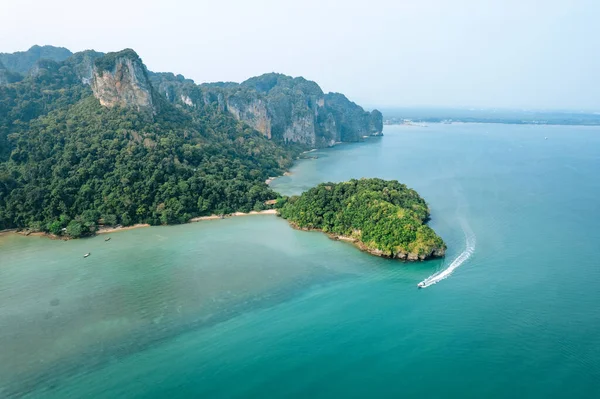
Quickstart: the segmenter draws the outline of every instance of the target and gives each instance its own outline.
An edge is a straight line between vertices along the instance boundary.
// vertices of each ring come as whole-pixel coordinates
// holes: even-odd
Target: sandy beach
[[[276,215],[278,210],[272,209],[267,210],[259,211],[252,211],[248,213],[236,212],[231,214],[223,215],[214,215],[198,217],[190,219],[189,222],[197,222],[205,220],[212,220],[225,218],[232,217],[245,216],[258,215],[271,214]]]
[[[106,227],[100,227],[96,232],[96,234],[101,234],[112,233],[122,231],[135,229],[139,228],[150,227],[150,224],[136,224],[134,225],[128,226]]]
[[[259,215],[269,214],[276,215],[277,211],[274,209],[267,209],[269,210],[257,211],[252,211],[248,213],[238,212],[225,215],[214,215],[198,217],[190,219],[188,223],[206,220],[212,220],[233,217]],[[41,236],[59,240],[67,240],[70,238],[63,236],[57,236],[49,233],[41,232],[30,232],[26,230],[19,231],[18,229],[8,229],[0,231],[0,236],[11,234],[19,234],[25,236]],[[151,227],[151,224],[137,224],[129,226],[101,227],[96,231],[96,234],[105,234],[141,228]]]
[[[264,182],[268,185],[273,181],[278,178],[284,176],[289,176],[293,173],[285,171],[283,175],[274,177],[270,177]]]

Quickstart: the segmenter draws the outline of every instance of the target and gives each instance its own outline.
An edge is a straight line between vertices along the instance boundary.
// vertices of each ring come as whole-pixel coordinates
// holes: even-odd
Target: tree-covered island
[[[445,255],[446,244],[426,223],[429,218],[429,210],[426,203],[416,192],[395,180],[387,181],[375,178],[336,183],[322,183],[300,195],[284,199],[278,203],[280,215],[289,221],[292,226],[304,230],[320,230],[334,238],[351,241],[360,248],[374,255],[405,260],[421,260]]]

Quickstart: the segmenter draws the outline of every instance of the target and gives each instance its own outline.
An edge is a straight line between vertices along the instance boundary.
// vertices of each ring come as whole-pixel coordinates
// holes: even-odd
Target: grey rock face
[[[382,116],[378,110],[368,112],[339,93],[324,93],[316,83],[302,78],[294,78],[281,74],[271,73],[252,78],[240,84],[229,82],[224,82],[196,85],[190,80],[171,74],[152,74],[150,74],[153,84],[170,102],[184,106],[215,105],[221,110],[228,112],[237,119],[246,123],[269,138],[280,142],[301,143],[311,147],[324,147],[331,146],[338,142],[359,141],[368,136],[381,135],[383,127]]]
[[[72,67],[77,76],[82,83],[87,85],[91,85],[94,73],[94,64],[95,60],[105,55],[102,53],[91,50],[87,50],[85,51],[76,53],[71,57],[67,61]]]
[[[144,65],[136,54],[129,50],[134,54],[121,52],[122,53],[110,53],[96,61],[92,72],[91,85],[94,94],[103,106],[110,107],[118,106],[129,107],[133,107],[139,110],[146,109],[153,110],[153,101],[152,88]],[[110,57],[108,61],[104,59]]]
[[[227,96],[222,96],[225,100],[225,108],[237,119],[246,123],[269,138],[272,138],[271,123],[272,120],[270,116],[266,101],[257,92],[242,90]],[[218,95],[216,100],[219,101]]]

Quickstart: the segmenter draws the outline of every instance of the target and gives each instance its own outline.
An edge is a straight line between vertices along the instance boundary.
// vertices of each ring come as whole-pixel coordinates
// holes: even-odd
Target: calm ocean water
[[[109,243],[103,237],[65,242],[11,235],[0,237],[0,397],[63,398],[159,398],[370,397],[551,398],[600,397],[600,235],[600,128],[471,124],[429,125],[429,127],[387,126],[384,137],[310,153],[319,159],[300,161],[289,176],[277,179],[272,187],[285,194],[299,193],[320,182],[363,177],[395,178],[415,189],[430,203],[433,227],[450,246],[446,259],[409,265],[373,257],[321,234],[293,230],[275,216],[250,216],[178,226],[146,228],[113,234]],[[416,283],[449,265],[468,249],[473,253],[446,279],[424,290],[417,290]]]

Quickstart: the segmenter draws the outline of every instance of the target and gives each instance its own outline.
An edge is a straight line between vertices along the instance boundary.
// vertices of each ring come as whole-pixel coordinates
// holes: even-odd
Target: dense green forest
[[[264,182],[268,177],[281,174],[304,147],[294,145],[281,146],[270,141],[252,128],[210,105],[191,108],[179,107],[164,101],[157,108],[159,112],[138,112],[132,108],[120,107],[109,108],[101,106],[89,87],[83,84],[69,60],[62,63],[44,60],[36,64],[37,72],[19,82],[0,86],[0,228],[27,228],[75,237],[93,234],[98,223],[127,225],[135,223],[165,224],[185,222],[194,216],[264,209],[266,201],[277,196]]]
[[[297,227],[305,229],[317,229],[333,235],[355,238],[367,251],[383,256],[414,260],[443,255],[446,247],[442,239],[429,227],[425,224],[429,217],[429,211],[427,205],[417,192],[396,181],[389,181],[374,178],[370,179],[352,180],[341,183],[322,183],[299,196],[295,196],[279,201],[278,206],[281,216]]]
[[[35,46],[27,51],[0,55],[0,229],[18,228],[76,237],[94,234],[99,225],[162,224],[183,223],[196,216],[265,209],[267,201],[279,197],[265,182],[268,177],[282,174],[303,151],[316,146],[327,146],[339,141],[359,141],[366,135],[381,135],[381,112],[367,112],[341,94],[323,92],[315,82],[274,73],[252,78],[241,84],[223,83],[198,85],[182,76],[148,71],[139,56],[131,49],[105,54],[91,50],[73,54],[67,49],[49,46]]]

